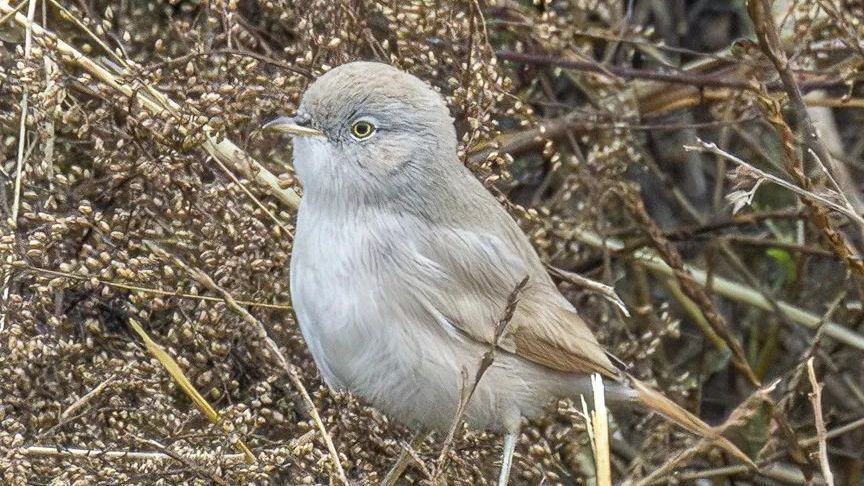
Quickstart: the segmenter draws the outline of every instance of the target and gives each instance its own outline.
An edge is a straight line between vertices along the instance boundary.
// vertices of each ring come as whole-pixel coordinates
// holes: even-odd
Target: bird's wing
[[[415,295],[422,307],[442,325],[451,330],[455,328],[463,335],[480,342],[491,345],[494,341],[495,327],[504,314],[508,297],[527,275],[528,281],[518,298],[514,313],[498,343],[501,348],[525,359],[559,371],[585,373],[598,372],[609,377],[617,376],[618,372],[585,322],[554,285],[536,253],[517,225],[509,218],[500,225],[491,226],[504,229],[497,235],[467,229],[437,226],[424,238],[418,238],[412,264],[423,271],[402,274],[414,280],[405,283],[415,290]]]
[[[520,293],[514,313],[498,345],[505,350],[532,362],[563,372],[582,373],[597,372],[610,378],[626,380],[634,390],[636,399],[650,409],[658,412],[684,428],[716,443],[754,469],[755,465],[747,455],[700,419],[652,388],[632,377],[623,375],[615,368],[583,319],[579,317],[572,306],[558,291],[527,239],[514,224],[496,226],[508,228],[498,236],[461,229],[437,228],[415,248],[415,264],[422,270],[417,272],[399,272],[416,279],[402,283],[410,286],[423,307],[444,327],[461,337],[493,345],[496,324],[503,316],[510,295],[527,274],[529,281]]]

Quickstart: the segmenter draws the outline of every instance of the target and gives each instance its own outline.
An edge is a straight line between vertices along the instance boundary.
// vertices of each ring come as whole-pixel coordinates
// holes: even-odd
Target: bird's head
[[[452,118],[442,96],[420,79],[387,64],[372,62],[353,62],[332,69],[312,83],[302,97],[297,115],[290,117],[280,117],[266,124],[263,128],[293,135],[295,168],[306,193],[339,185],[340,191],[352,186],[386,185],[391,188],[402,180],[406,183],[436,173],[436,165],[456,163],[457,140]]]

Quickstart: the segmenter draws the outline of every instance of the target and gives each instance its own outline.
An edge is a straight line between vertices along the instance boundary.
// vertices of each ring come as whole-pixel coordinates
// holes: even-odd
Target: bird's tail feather
[[[628,375],[631,386],[636,393],[636,399],[649,409],[661,414],[674,423],[691,432],[715,443],[753,469],[757,469],[756,464],[741,450],[717,431],[695,415],[686,410],[662,394],[656,391],[646,384]]]

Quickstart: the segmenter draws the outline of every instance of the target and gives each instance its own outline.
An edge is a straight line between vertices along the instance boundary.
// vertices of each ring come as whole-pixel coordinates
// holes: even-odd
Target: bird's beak
[[[281,116],[263,125],[262,129],[283,133],[287,133],[298,136],[314,137],[317,136],[324,136],[324,132],[307,126],[309,122],[308,117],[302,116],[297,116],[291,117],[285,116]]]

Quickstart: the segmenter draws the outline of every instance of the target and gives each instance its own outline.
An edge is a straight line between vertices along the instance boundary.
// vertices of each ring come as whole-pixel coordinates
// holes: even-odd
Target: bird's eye
[[[374,133],[376,129],[374,125],[367,121],[361,120],[354,123],[351,128],[351,133],[354,138],[358,140],[362,140],[368,138]]]

